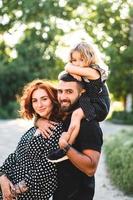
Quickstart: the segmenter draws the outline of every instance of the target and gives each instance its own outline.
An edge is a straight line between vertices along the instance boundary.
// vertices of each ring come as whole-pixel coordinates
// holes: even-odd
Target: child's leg
[[[85,118],[89,121],[96,119],[99,123],[99,121],[103,121],[106,118],[109,111],[110,105],[110,101],[108,96],[100,97],[96,99],[89,99],[91,98],[86,95],[88,94],[84,94],[80,97],[79,102],[79,104],[83,111],[85,115]]]

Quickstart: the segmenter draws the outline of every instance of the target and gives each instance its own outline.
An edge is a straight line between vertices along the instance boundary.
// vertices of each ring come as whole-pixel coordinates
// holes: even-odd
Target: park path
[[[17,143],[21,136],[26,130],[32,126],[32,122],[25,121],[21,119],[17,119],[15,120],[0,120],[0,166],[6,157],[6,156],[15,149]],[[102,152],[102,154],[98,168],[96,175],[96,190],[94,200],[133,200],[133,197],[129,197],[124,195],[123,193],[118,190],[113,186],[112,186],[108,177],[107,170],[105,164],[104,158],[104,154]],[[106,140],[109,136],[118,132],[122,130],[132,130],[133,132],[133,126],[115,125],[108,122],[103,122],[101,124],[104,134],[104,140]]]

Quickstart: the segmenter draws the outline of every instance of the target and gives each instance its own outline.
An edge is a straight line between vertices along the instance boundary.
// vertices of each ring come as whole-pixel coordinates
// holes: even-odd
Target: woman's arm
[[[67,73],[78,75],[82,77],[87,77],[89,79],[93,79],[91,80],[95,79],[98,79],[100,76],[99,72],[97,70],[90,67],[84,67],[76,66],[71,63],[68,63],[65,67],[65,71],[69,72]]]
[[[4,162],[2,166],[0,167],[0,171],[5,172],[5,174],[9,174],[7,173],[12,170],[12,168],[16,161],[16,150],[15,152],[10,154]]]

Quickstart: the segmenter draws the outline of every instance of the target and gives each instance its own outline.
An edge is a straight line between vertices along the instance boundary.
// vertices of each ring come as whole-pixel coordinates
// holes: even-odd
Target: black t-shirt
[[[95,186],[94,175],[93,177],[89,177],[74,166],[68,159],[64,161],[57,164],[58,174],[58,186],[57,190],[55,194],[54,200],[92,200],[93,198]],[[81,121],[80,131],[73,146],[76,149],[80,152],[81,152],[86,149],[90,149],[95,150],[99,152],[101,151],[101,147],[103,142],[102,137],[102,132],[98,122],[94,121],[89,122],[85,119]],[[70,121],[71,118],[70,115],[64,123],[64,130],[67,131]]]

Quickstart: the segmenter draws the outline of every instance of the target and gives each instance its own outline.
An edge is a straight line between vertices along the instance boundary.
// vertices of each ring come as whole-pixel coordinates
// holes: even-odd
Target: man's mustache
[[[68,100],[61,100],[61,103],[66,102],[71,102]]]

